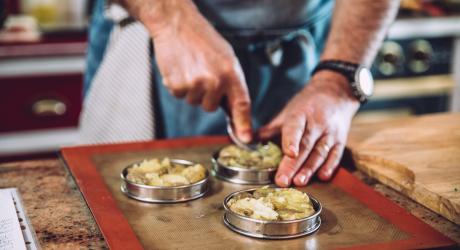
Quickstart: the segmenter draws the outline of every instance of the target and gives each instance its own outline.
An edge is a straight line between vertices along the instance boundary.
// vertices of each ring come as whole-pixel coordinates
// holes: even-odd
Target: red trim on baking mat
[[[68,147],[61,150],[61,156],[74,177],[110,249],[142,249],[142,246],[121,210],[117,206],[116,202],[96,167],[91,160],[91,155],[127,151],[198,146],[229,143],[231,141],[226,137],[196,137],[191,138],[130,143],[89,146]],[[340,168],[332,181],[332,183],[368,207],[376,213],[410,235],[409,239],[367,245],[355,246],[346,249],[399,249],[442,248],[455,246],[455,242],[432,228],[362,182],[343,168]]]
[[[368,249],[372,246],[372,249],[411,249],[438,248],[456,245],[456,243],[431,227],[416,217],[412,215],[404,209],[371,188],[343,168],[340,168],[332,182],[336,186],[340,188],[348,194],[356,199],[376,213],[403,231],[411,235],[411,237],[403,240],[379,243],[370,245],[356,246],[343,249]]]

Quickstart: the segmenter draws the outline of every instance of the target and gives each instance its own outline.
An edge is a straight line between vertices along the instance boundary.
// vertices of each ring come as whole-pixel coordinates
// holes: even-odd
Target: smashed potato
[[[230,199],[227,203],[227,205],[231,211],[244,216],[256,219],[272,221],[277,221],[291,220],[305,218],[315,213],[313,206],[307,194],[298,190],[291,188],[270,188],[268,186],[257,189],[253,193],[245,192],[240,194]]]
[[[265,145],[259,144],[257,150],[251,151],[241,148],[235,145],[230,145],[223,148],[219,153],[218,159],[217,161],[222,165],[230,167],[236,167],[254,169],[259,169],[274,168],[278,167],[282,157],[282,150],[275,144],[270,142]]]
[[[196,164],[192,166],[186,166],[172,163],[168,158],[164,158],[162,161],[155,159],[146,160],[128,169],[128,173],[126,177],[129,181],[139,184],[154,186],[181,186],[195,183],[202,180],[206,177],[206,169],[200,164]]]

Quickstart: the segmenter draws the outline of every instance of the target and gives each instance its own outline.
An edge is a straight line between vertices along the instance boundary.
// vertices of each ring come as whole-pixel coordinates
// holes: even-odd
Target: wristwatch
[[[372,96],[374,89],[374,81],[371,73],[369,69],[361,65],[344,61],[336,60],[324,60],[319,63],[312,72],[312,76],[316,73],[322,70],[330,70],[341,74],[347,78],[348,82],[353,94],[360,102],[362,104],[366,103],[368,99]]]

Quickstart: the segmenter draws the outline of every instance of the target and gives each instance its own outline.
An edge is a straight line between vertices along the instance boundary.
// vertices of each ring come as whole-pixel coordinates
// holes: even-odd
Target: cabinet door
[[[0,132],[8,132],[49,128],[77,126],[82,100],[82,85],[83,77],[81,73],[68,73],[70,74],[50,75],[41,75],[18,77],[0,77]]]

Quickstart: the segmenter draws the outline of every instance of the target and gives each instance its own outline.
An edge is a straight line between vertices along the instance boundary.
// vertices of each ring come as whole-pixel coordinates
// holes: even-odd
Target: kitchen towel
[[[150,37],[144,26],[139,22],[132,20],[124,9],[118,5],[113,4],[106,10],[106,16],[116,23],[110,36],[109,43],[102,62],[94,78],[84,103],[80,120],[80,143],[87,144],[112,143],[153,139],[155,135],[154,128],[154,120],[152,96],[151,68]]]

